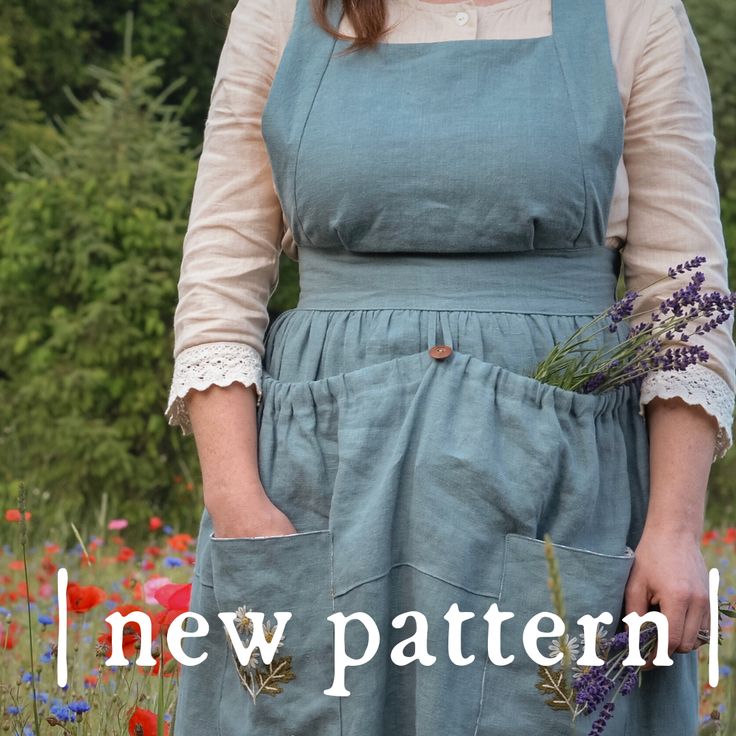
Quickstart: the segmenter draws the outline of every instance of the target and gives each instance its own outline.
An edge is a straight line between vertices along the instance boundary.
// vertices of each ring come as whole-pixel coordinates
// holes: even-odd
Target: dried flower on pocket
[[[292,668],[292,656],[275,656],[269,665],[261,661],[259,649],[254,649],[247,664],[241,664],[238,658],[232,643],[228,637],[228,642],[239,679],[244,688],[254,703],[258,695],[264,694],[274,696],[284,691],[282,685],[296,678]],[[253,633],[253,621],[248,615],[248,609],[244,605],[237,608],[235,615],[235,623],[236,629],[240,634],[243,645],[248,647]],[[266,641],[271,642],[275,633],[276,629],[269,619],[263,625],[263,634]],[[276,647],[277,653],[283,646],[285,637],[281,638]]]

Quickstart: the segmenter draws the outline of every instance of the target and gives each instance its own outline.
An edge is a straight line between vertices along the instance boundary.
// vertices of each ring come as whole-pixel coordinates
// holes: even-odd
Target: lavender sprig
[[[570,712],[573,723],[580,715],[591,715],[597,712],[597,716],[591,726],[588,736],[600,736],[613,716],[617,697],[629,695],[641,683],[644,665],[624,665],[630,649],[630,636],[628,628],[607,638],[605,630],[596,635],[596,652],[602,663],[594,666],[571,665],[572,652],[577,649],[576,638],[569,638],[562,580],[552,541],[548,534],[544,536],[545,554],[548,572],[548,582],[555,611],[565,624],[565,633],[550,645],[563,654],[562,659],[552,666],[540,665],[538,669],[539,677],[535,686],[545,698],[546,705],[555,710],[566,710]],[[658,627],[652,622],[646,621],[640,629],[636,645],[645,664],[658,645]],[[736,602],[719,598],[717,606],[718,614],[717,639],[722,644],[723,617],[736,619]],[[571,682],[568,678],[571,669],[572,673]]]
[[[629,633],[627,629],[599,642],[599,656],[604,660],[603,664],[579,669],[573,677],[572,690],[574,695],[573,722],[579,715],[589,715],[598,711],[598,716],[591,726],[588,736],[601,736],[614,711],[616,697],[629,695],[640,684],[643,665],[635,666],[623,664],[629,652]],[[645,663],[657,646],[658,632],[656,625],[646,621],[639,634],[639,649]],[[722,638],[722,617],[736,618],[736,605],[726,600],[720,600],[718,606],[718,640]]]
[[[689,343],[690,337],[708,333],[727,321],[736,306],[736,291],[726,295],[719,292],[701,293],[706,276],[697,270],[686,285],[674,291],[671,296],[661,301],[657,309],[650,311],[648,320],[630,326],[627,337],[616,345],[595,349],[588,346],[591,340],[602,331],[615,332],[624,320],[634,320],[648,311],[635,312],[635,304],[643,292],[628,291],[623,298],[576,331],[564,342],[556,344],[545,359],[538,364],[533,377],[537,380],[569,390],[585,393],[597,393],[639,380],[652,371],[682,371],[695,364],[707,362],[710,356],[703,346]],[[707,260],[703,255],[669,268],[666,275],[649,284],[648,288],[668,278],[676,279],[679,275],[692,271]],[[664,339],[688,344],[663,350]],[[709,319],[689,330],[697,318]],[[606,319],[607,325],[599,326]]]

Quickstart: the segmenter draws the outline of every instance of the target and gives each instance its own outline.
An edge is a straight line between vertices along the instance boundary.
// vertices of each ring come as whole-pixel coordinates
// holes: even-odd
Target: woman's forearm
[[[236,382],[227,387],[212,386],[203,391],[190,391],[185,399],[188,409],[199,457],[203,484],[204,503],[212,519],[215,537],[273,536],[293,533],[296,529],[286,515],[274,505],[264,489],[259,475],[256,412],[256,392],[252,385],[248,387]]]
[[[226,498],[233,494],[250,493],[260,485],[257,462],[256,413],[256,395],[254,389],[238,383],[225,387],[213,385],[202,391],[191,390],[185,398],[199,457],[205,495],[215,499]]]
[[[707,629],[709,621],[709,605],[706,567],[700,545],[703,528],[708,479],[716,442],[717,422],[700,407],[690,405],[678,398],[666,399],[654,398],[646,407],[650,449],[650,497],[644,529],[636,549],[635,560],[625,591],[626,611],[643,615],[655,605],[668,620],[668,652],[689,652],[703,642],[698,637],[699,629]]]
[[[699,541],[703,531],[707,486],[714,453],[717,430],[717,422],[702,407],[690,405],[678,398],[666,399],[654,398],[646,407],[650,446],[650,497],[646,525],[648,530],[670,531],[691,536]]]

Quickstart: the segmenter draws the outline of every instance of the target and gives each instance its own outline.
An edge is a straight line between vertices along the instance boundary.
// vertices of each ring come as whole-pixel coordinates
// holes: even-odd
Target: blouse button
[[[469,14],[467,12],[461,11],[456,14],[455,18],[458,25],[463,26],[468,22],[469,18]]]

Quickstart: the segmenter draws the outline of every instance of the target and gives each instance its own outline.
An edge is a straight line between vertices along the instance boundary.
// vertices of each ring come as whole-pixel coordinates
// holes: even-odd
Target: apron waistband
[[[408,309],[486,311],[558,315],[595,315],[610,307],[615,300],[620,262],[619,252],[605,246],[547,251],[529,251],[510,253],[413,253],[390,252],[355,253],[350,251],[307,246],[298,249],[300,292],[297,308],[332,310],[373,309]]]

